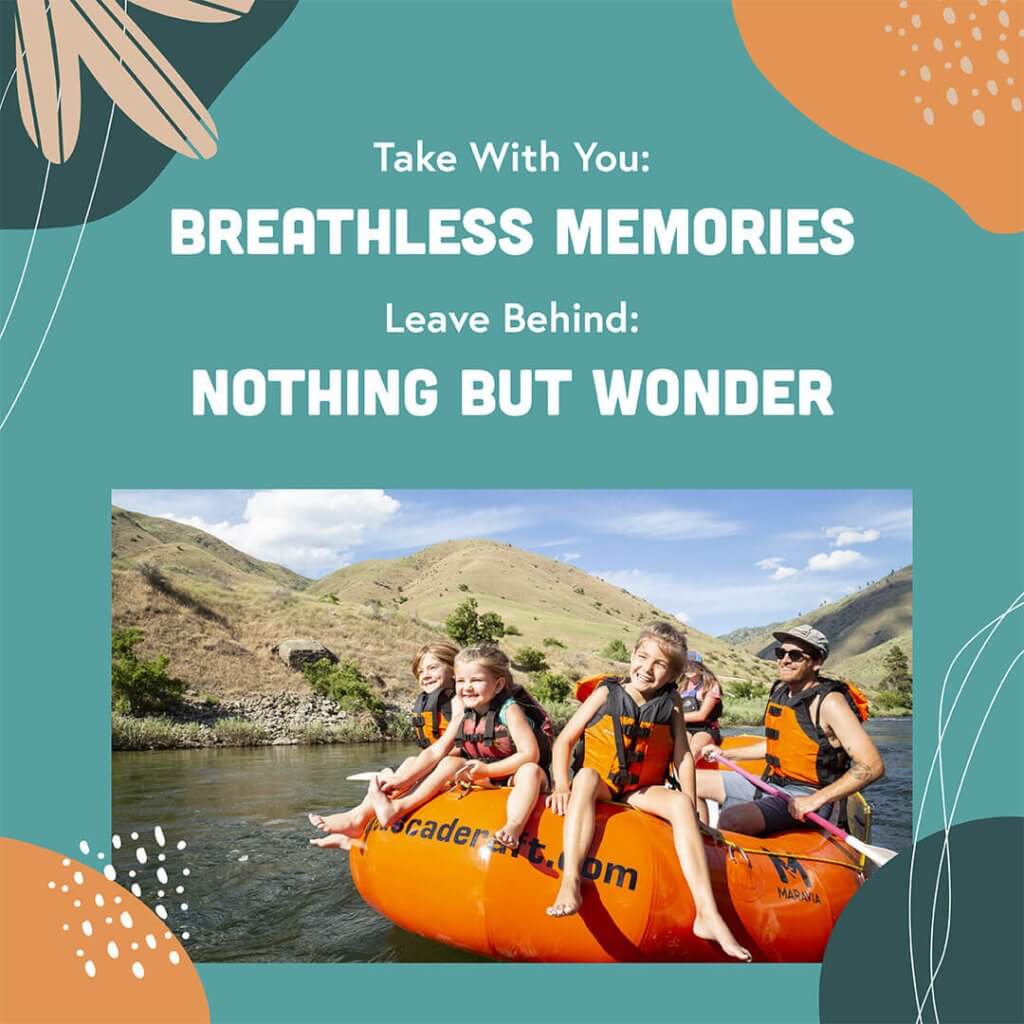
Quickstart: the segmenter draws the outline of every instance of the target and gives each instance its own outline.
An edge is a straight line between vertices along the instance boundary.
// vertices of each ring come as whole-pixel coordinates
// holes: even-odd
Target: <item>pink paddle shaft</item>
[[[770,794],[789,799],[790,795],[745,770],[719,752],[715,759],[728,767],[757,787]],[[845,841],[851,838],[844,830],[813,812],[807,812],[804,817],[838,838]]]

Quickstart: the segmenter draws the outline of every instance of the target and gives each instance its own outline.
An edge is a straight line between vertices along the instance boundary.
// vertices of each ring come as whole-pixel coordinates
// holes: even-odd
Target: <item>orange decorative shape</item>
[[[0,837],[0,1020],[28,1024],[32,1022],[90,1022],[138,1024],[209,1022],[209,1011],[202,983],[183,946],[174,938],[166,939],[167,925],[131,893],[89,866],[31,844]],[[85,968],[92,963],[93,977]]]
[[[733,0],[734,17],[749,55],[762,74],[793,105],[823,129],[858,150],[891,163],[935,185],[957,203],[981,228],[1001,234],[1024,230],[1024,4],[1002,0],[889,0],[868,3],[863,0]]]

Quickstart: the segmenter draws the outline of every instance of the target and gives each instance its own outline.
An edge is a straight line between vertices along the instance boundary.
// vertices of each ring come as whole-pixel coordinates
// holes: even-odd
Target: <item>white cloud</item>
[[[878,540],[881,536],[880,530],[871,528],[861,530],[843,526],[825,528],[825,535],[831,538],[834,547],[838,548],[858,544],[870,543]]]
[[[250,555],[286,565],[299,572],[317,576],[350,563],[353,548],[362,543],[369,532],[380,527],[398,512],[401,504],[381,490],[274,490],[254,492],[246,502],[240,522],[208,522],[196,515],[185,517],[166,512],[163,517],[198,527]]]
[[[838,549],[828,553],[821,553],[813,555],[808,561],[806,569],[810,572],[831,572],[840,571],[856,563],[864,560],[864,556],[858,551]]]
[[[576,543],[578,538],[574,536],[553,540],[529,544],[527,549],[542,549],[547,548],[560,547],[571,544]]]
[[[579,560],[581,556],[581,552],[564,552],[561,556],[562,560],[569,562]]]
[[[756,567],[766,571],[772,572],[771,578],[776,581],[785,579],[798,574],[800,570],[795,568],[783,565],[784,559],[780,557],[771,557],[760,560],[756,563]]]
[[[615,514],[599,520],[592,520],[587,524],[594,530],[609,534],[660,540],[711,539],[735,535],[743,530],[743,524],[736,521],[718,518],[711,513],[697,509],[682,509],[665,508],[630,514],[619,509]]]
[[[778,582],[767,576],[753,583],[747,578],[733,578],[715,582],[687,578],[677,573],[657,572],[634,569],[604,570],[596,574],[613,585],[619,586],[663,609],[686,609],[686,622],[701,630],[718,633],[743,625],[749,626],[792,618],[800,612],[806,612],[816,607],[821,597],[821,578],[804,572]]]

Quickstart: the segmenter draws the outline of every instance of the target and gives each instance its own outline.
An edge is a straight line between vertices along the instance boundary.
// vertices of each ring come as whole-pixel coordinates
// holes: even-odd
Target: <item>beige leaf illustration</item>
[[[111,0],[58,0],[70,4],[79,17],[73,27],[74,45],[86,66],[122,111],[158,141],[184,155],[210,157],[216,153],[216,126],[210,114],[181,77],[131,18]]]
[[[80,63],[84,63],[103,89],[127,116],[157,141],[186,156],[211,158],[217,151],[217,130],[214,120],[194,92],[126,11],[124,0],[17,0],[15,27],[17,91],[22,122],[29,137],[51,163],[61,163],[70,157],[78,138],[81,109]],[[249,12],[255,0],[135,0],[136,5],[167,16],[196,22],[221,23],[232,21]]]
[[[51,163],[61,163],[70,157],[78,140],[80,122],[81,100],[78,56],[71,44],[65,28],[69,9],[58,2],[45,5],[38,0],[17,0],[15,28],[17,91],[21,118],[29,137]]]
[[[235,20],[251,10],[254,0],[212,0],[208,3],[201,0],[134,0],[135,5],[157,13],[183,20],[210,23],[220,23]]]

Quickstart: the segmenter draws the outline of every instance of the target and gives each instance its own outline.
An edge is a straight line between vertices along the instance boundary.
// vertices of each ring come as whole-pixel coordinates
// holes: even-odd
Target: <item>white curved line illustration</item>
[[[3,338],[12,316],[20,294],[34,246],[35,240],[37,235],[48,184],[48,180],[52,164],[47,161],[40,198],[34,225],[16,289],[9,308],[0,331],[0,341]],[[60,101],[58,96],[58,107]]]
[[[967,757],[950,812],[951,822],[954,817],[966,779],[967,773],[984,729],[996,701],[1011,672],[1024,655],[1024,649],[1016,655],[1003,675],[987,707]],[[944,943],[938,962],[935,966],[928,988],[922,998],[922,1002],[931,994],[933,1008],[938,1022],[937,1006],[935,1002],[934,983],[946,955],[950,930],[950,915],[947,913],[947,925]],[[948,833],[947,841],[944,845],[942,858],[948,860]],[[951,881],[951,865],[946,877]],[[947,903],[947,910],[951,908],[951,903]],[[933,916],[936,909],[933,903]],[[951,888],[948,896],[951,900]],[[941,876],[941,859],[939,871]],[[922,1018],[919,1012],[918,1021]]]
[[[916,857],[916,845],[919,839],[927,804],[928,794],[937,763],[941,764],[941,745],[956,707],[975,666],[994,635],[1007,617],[1013,612],[1024,606],[1024,592],[1021,592],[1005,611],[982,627],[962,645],[951,661],[945,674],[940,694],[939,717],[941,724],[938,736],[938,742],[925,783],[911,846],[908,885],[908,944],[912,981],[917,1009],[917,1024],[921,1024],[924,1005],[930,992],[937,1022],[938,1016],[934,995],[934,970],[926,994],[921,996],[918,983],[913,943],[913,920],[912,913],[914,868]],[[953,670],[962,655],[988,629],[988,634],[972,660],[958,689],[945,721],[941,721],[944,696]],[[939,867],[939,876],[948,853],[948,838],[951,816],[947,816],[943,797],[942,806],[944,826],[944,845]],[[944,957],[949,934],[947,921],[946,941],[939,959],[940,966]],[[933,949],[930,948],[929,965],[933,965]],[[951,898],[951,882],[947,872],[948,891]],[[934,928],[935,903],[933,902],[932,928]]]
[[[76,261],[79,250],[95,197],[106,155],[112,123],[117,106],[112,101],[110,113],[95,177],[89,200],[72,255],[55,304],[42,337],[24,377],[15,395],[0,424],[0,433],[4,429],[18,402],[30,378],[50,332]],[[124,0],[124,7],[126,11],[128,0]]]

